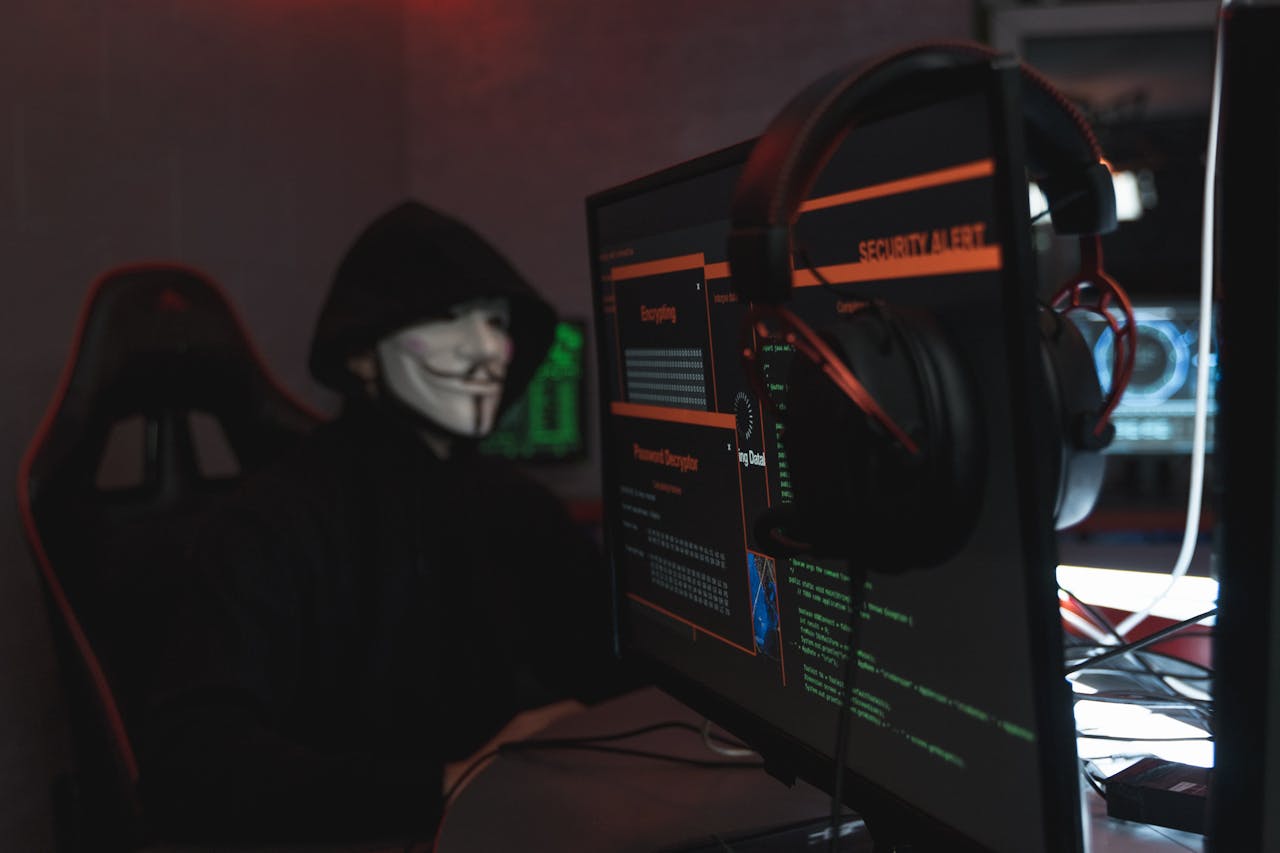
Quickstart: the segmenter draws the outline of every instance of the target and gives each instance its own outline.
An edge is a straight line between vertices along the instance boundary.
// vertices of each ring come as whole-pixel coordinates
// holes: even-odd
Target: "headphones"
[[[767,511],[754,526],[757,539],[785,552],[866,559],[877,571],[894,572],[939,565],[959,550],[970,537],[982,497],[987,444],[974,381],[929,313],[877,302],[861,303],[849,318],[818,333],[786,307],[794,272],[792,229],[802,202],[849,129],[900,104],[929,98],[964,70],[992,64],[999,54],[976,42],[936,42],[901,50],[857,70],[838,69],[805,88],[775,117],[753,147],[733,196],[728,253],[733,289],[749,307],[743,323],[740,353],[745,371],[760,399],[767,401],[759,346],[761,339],[782,340],[794,348],[786,410],[779,413],[790,466],[794,503]],[[1103,483],[1104,449],[1115,434],[1110,417],[1132,373],[1137,329],[1127,295],[1103,270],[1099,236],[1117,227],[1113,184],[1096,137],[1079,111],[1036,70],[1020,62],[1020,98],[1029,173],[1047,197],[1055,233],[1080,237],[1081,268],[1039,313],[1040,354],[1054,421],[1061,433],[1052,440],[1055,523],[1059,530],[1081,521],[1091,510]],[[1104,316],[1115,337],[1111,390],[1104,399],[1089,347],[1068,314],[1079,309]]]

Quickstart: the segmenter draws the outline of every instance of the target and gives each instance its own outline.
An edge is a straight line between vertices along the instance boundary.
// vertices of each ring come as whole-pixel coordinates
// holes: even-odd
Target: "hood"
[[[316,325],[309,358],[310,371],[319,382],[349,398],[361,394],[360,385],[345,365],[350,356],[369,350],[384,336],[429,319],[447,317],[451,306],[478,298],[505,297],[511,306],[510,334],[515,348],[499,410],[503,410],[523,392],[550,345],[556,319],[554,310],[495,248],[468,225],[415,201],[407,201],[380,216],[361,233],[342,259]]]

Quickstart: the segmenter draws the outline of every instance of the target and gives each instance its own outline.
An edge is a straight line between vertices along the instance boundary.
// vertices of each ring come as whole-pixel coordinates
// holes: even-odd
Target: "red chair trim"
[[[58,610],[88,671],[94,689],[101,703],[120,758],[132,783],[136,786],[139,774],[137,760],[116,701],[98,657],[91,646],[56,574],[49,559],[36,525],[30,501],[29,485],[31,469],[36,455],[43,444],[66,395],[88,321],[89,309],[104,281],[105,275],[94,282],[82,305],[71,348],[61,374],[56,392],[42,419],[35,436],[24,454],[19,466],[17,482],[17,499],[26,535],[48,591]]]
[[[88,322],[90,309],[104,283],[125,273],[158,270],[179,272],[197,279],[217,293],[227,305],[235,323],[266,380],[282,396],[304,413],[322,422],[325,418],[286,389],[267,368],[235,305],[221,285],[197,270],[179,263],[156,261],[119,266],[103,273],[92,284],[82,303],[69,354],[62,370],[56,391],[19,465],[17,481],[17,498],[25,533],[49,593],[57,608],[89,673],[94,689],[101,703],[116,747],[131,782],[136,786],[139,775],[138,763],[120,711],[100,660],[94,651],[50,561],[37,527],[31,506],[29,487],[31,470],[37,453],[44,443],[65,398],[76,365]]]

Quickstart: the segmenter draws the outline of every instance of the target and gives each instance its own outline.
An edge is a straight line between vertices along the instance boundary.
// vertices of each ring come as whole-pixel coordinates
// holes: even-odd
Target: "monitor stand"
[[[825,814],[811,819],[785,824],[724,834],[715,834],[685,842],[675,846],[663,848],[655,853],[724,853],[729,850],[735,853],[825,853],[829,850],[830,814]],[[864,820],[854,813],[846,813],[839,830],[840,835],[835,849],[840,853],[874,853],[874,845]]]

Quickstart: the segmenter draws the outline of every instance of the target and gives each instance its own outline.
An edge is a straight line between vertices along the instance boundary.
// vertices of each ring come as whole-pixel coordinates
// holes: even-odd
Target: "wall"
[[[305,376],[306,345],[313,319],[338,256],[365,221],[400,198],[406,186],[401,2],[392,0],[7,0],[0,32],[0,176],[0,343],[3,359],[0,411],[0,480],[10,496],[19,458],[54,390],[84,291],[99,273],[122,262],[167,258],[193,264],[222,282],[242,309],[250,331],[283,381],[323,407],[330,403]],[[11,497],[0,512],[0,850],[43,851],[52,847],[47,798],[49,776],[65,761],[64,732],[45,613]]]
[[[794,91],[832,67],[922,38],[968,36],[973,26],[970,0],[919,0],[907,11],[889,0],[585,2],[557,0],[7,0],[0,42],[0,273],[7,306],[1,311],[0,472],[8,483],[53,391],[85,289],[104,269],[138,259],[172,259],[195,265],[225,284],[271,366],[285,383],[325,409],[332,403],[305,375],[309,330],[337,259],[363,223],[408,192],[461,216],[494,240],[564,313],[590,314],[583,200],[591,192],[754,135]],[[0,850],[50,850],[48,779],[67,760],[62,713],[39,588],[11,503],[0,516]],[[590,465],[560,474],[556,484],[569,495],[591,496],[597,469]]]
[[[803,4],[773,0],[720,0],[586,3],[577,0],[408,0],[409,160],[412,190],[422,199],[467,219],[500,246],[562,312],[591,315],[584,201],[588,194],[759,134],[775,112],[805,84],[834,68],[927,38],[972,36],[975,10],[969,0],[920,0],[907,7],[889,0],[807,0]],[[597,488],[597,463],[545,476],[568,496],[591,496]]]

